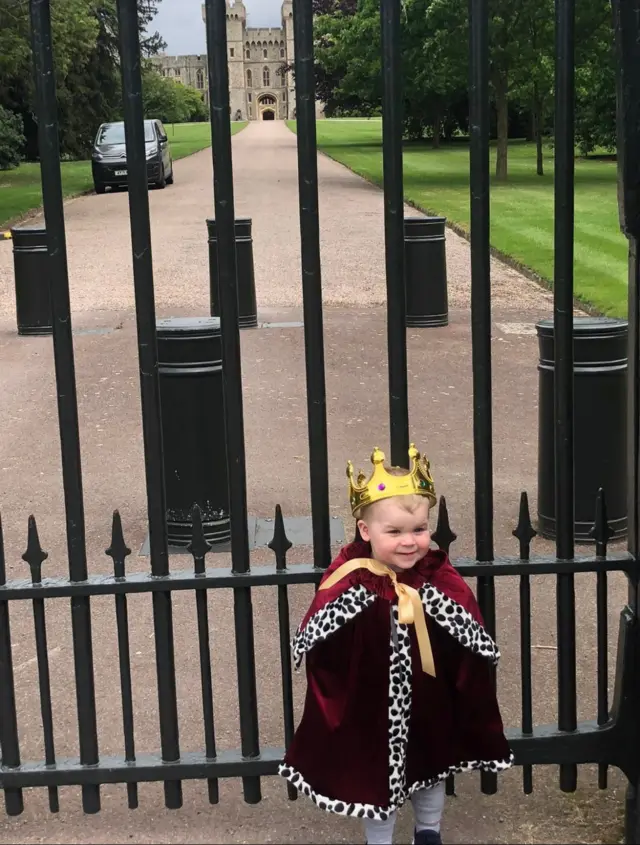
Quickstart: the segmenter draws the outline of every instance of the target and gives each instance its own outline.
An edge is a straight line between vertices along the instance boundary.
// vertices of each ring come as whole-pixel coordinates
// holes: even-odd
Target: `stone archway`
[[[277,109],[277,98],[272,94],[263,94],[258,99],[258,109],[259,117],[263,120],[275,120],[278,118]]]

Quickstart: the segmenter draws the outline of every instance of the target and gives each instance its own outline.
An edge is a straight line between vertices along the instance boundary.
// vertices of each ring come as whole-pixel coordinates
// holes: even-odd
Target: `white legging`
[[[441,783],[429,789],[418,790],[412,794],[411,798],[415,819],[415,830],[431,829],[439,832],[445,797],[445,783]],[[396,818],[395,810],[386,821],[364,819],[366,842],[370,845],[391,845],[392,841]]]

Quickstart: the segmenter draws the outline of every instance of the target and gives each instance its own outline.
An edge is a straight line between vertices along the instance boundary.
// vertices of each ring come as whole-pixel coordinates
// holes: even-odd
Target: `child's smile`
[[[419,502],[413,510],[409,510],[397,499],[392,498],[378,502],[371,506],[366,519],[358,522],[362,539],[371,543],[373,557],[399,571],[410,569],[425,556],[429,548],[431,536],[428,525],[429,504],[426,499]]]

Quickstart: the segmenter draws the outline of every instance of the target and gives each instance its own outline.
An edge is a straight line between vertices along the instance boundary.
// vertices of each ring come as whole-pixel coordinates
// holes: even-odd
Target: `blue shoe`
[[[440,833],[431,829],[427,829],[419,831],[414,830],[414,834],[413,845],[442,845],[442,841]]]

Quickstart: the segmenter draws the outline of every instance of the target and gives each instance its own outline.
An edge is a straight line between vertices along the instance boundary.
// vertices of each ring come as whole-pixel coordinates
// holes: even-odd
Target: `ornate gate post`
[[[613,0],[617,58],[617,123],[618,197],[621,229],[629,241],[629,332],[628,407],[628,489],[629,552],[635,559],[634,569],[629,579],[628,615],[633,616],[626,635],[633,640],[629,652],[633,665],[621,668],[630,673],[629,689],[634,698],[634,711],[637,715],[630,738],[633,744],[628,774],[630,782],[627,793],[626,808],[625,839],[627,843],[640,843],[640,638],[638,585],[640,574],[640,276],[639,250],[640,230],[640,0]]]

